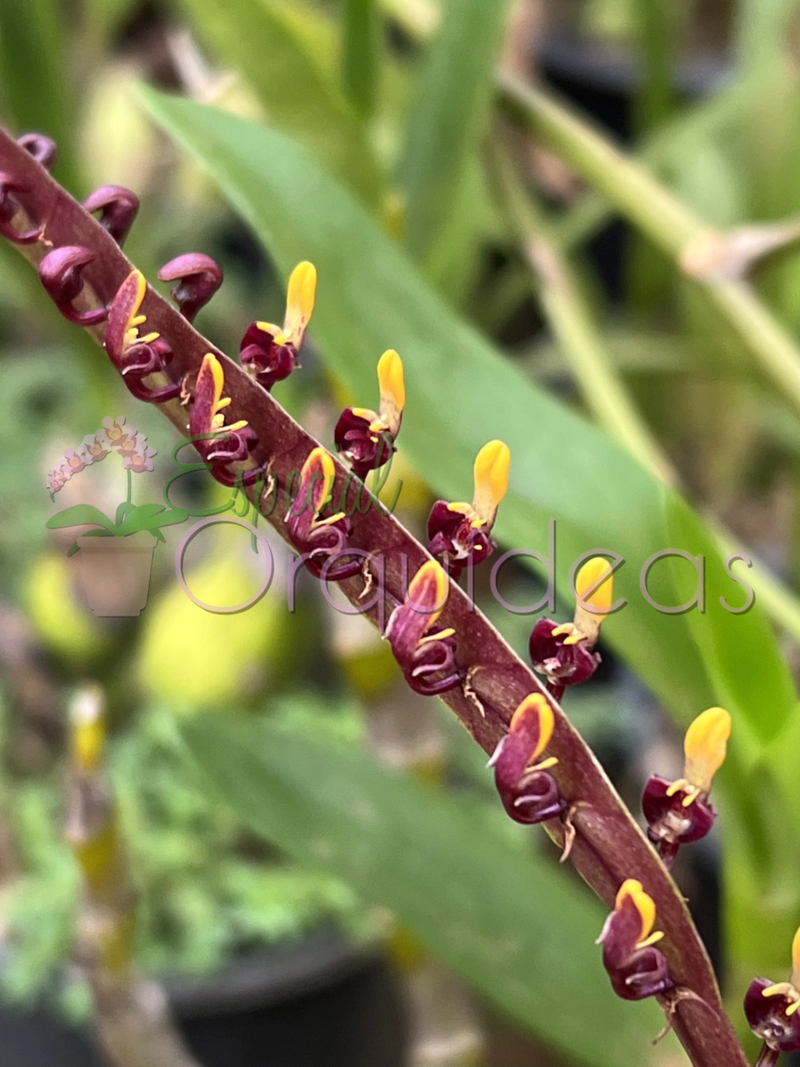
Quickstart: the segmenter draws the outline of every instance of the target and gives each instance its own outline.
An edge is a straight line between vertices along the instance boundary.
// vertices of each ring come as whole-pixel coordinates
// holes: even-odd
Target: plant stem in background
[[[346,92],[351,102],[360,115],[367,119],[374,109],[377,77],[377,57],[379,46],[379,29],[374,0],[343,0],[342,78]]]
[[[188,1052],[171,1019],[163,989],[137,974],[130,959],[134,920],[134,897],[118,827],[114,800],[104,767],[106,716],[104,697],[97,685],[80,690],[72,704],[70,720],[71,775],[69,780],[67,837],[83,874],[83,901],[79,925],[79,960],[93,995],[94,1021],[100,1041],[113,1067],[200,1067]]]
[[[678,264],[684,266],[718,241],[724,244],[724,236],[715,234],[664,188],[642,167],[621,152],[598,132],[546,92],[512,78],[500,75],[503,103],[513,118],[607,196],[622,213]],[[687,272],[695,279],[776,385],[800,412],[800,351],[789,334],[776,320],[746,281],[726,278],[723,262],[714,273]]]

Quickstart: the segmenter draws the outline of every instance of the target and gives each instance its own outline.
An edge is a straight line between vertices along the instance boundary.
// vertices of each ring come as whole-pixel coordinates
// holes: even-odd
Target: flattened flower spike
[[[428,521],[429,553],[448,559],[451,578],[457,579],[467,562],[478,564],[487,559],[497,546],[489,536],[495,522],[499,505],[507,491],[510,460],[510,451],[502,441],[495,440],[484,446],[479,452],[474,465],[474,478],[475,490],[472,504],[439,500],[434,503]]]
[[[645,785],[642,800],[642,808],[648,827],[648,837],[657,846],[664,863],[670,868],[680,846],[700,840],[710,832],[718,814],[708,799],[714,775],[724,761],[731,728],[731,718],[727,711],[717,706],[706,710],[694,720],[687,731],[684,744],[685,754],[684,777],[673,782],[657,775],[652,775]]]
[[[507,813],[515,821],[525,824],[534,824],[558,817],[566,810],[567,804],[560,796],[557,784],[547,770],[559,762],[553,756],[536,763],[550,741],[554,727],[554,714],[548,701],[540,694],[530,694],[519,704],[511,720],[508,734],[500,740],[487,766],[494,768],[495,784]]]
[[[387,350],[380,358],[377,368],[380,393],[379,412],[361,408],[348,408],[343,411],[335,427],[334,438],[336,448],[351,464],[353,472],[363,480],[371,470],[378,470],[388,461],[396,450],[395,443],[400,429],[405,401],[404,371],[401,358],[395,350]]]
[[[389,619],[384,636],[388,641],[410,687],[422,695],[431,696],[445,692],[461,685],[462,675],[455,662],[455,631],[451,628],[430,632],[435,626],[445,606],[448,592],[448,578],[441,566],[434,560],[424,563],[411,581],[403,603],[395,609]]]
[[[316,447],[308,456],[301,471],[299,486],[286,517],[286,531],[295,547],[306,556],[305,565],[312,574],[330,581],[341,581],[360,573],[363,565],[362,557],[348,557],[348,540],[351,530],[351,520],[342,512],[330,513],[330,504],[335,482],[335,467],[331,455],[321,447]]]
[[[213,477],[227,486],[241,485],[246,486],[252,485],[263,476],[263,468],[259,467],[244,471],[229,469],[232,463],[246,461],[257,444],[257,437],[244,419],[226,425],[224,411],[231,403],[231,397],[223,397],[224,383],[224,371],[219,359],[212,353],[207,353],[204,357],[193,391],[190,419],[190,433],[195,447],[209,467]]]
[[[257,321],[249,326],[240,344],[240,360],[244,369],[269,391],[276,382],[284,380],[299,366],[297,359],[314,306],[317,276],[316,269],[310,262],[304,261],[295,267],[288,281],[286,314],[282,328],[274,324]]]
[[[553,619],[542,618],[535,626],[529,641],[529,652],[534,669],[546,676],[550,685],[550,691],[560,700],[564,687],[583,683],[595,672],[601,658],[594,650],[601,624],[613,602],[613,576],[610,565],[603,557],[594,557],[583,565],[576,576],[575,587],[579,599],[572,623],[560,624]]]
[[[655,945],[664,935],[660,932],[652,932],[656,916],[655,902],[644,890],[640,881],[627,878],[618,891],[614,909],[606,921],[597,943],[602,945],[604,965],[616,994],[626,1000],[638,1000],[665,993],[674,988],[674,983],[669,974],[666,958]]]
[[[128,388],[135,397],[147,402],[162,403],[182,395],[179,382],[155,388],[144,385],[144,379],[154,373],[166,374],[166,366],[173,356],[169,344],[154,331],[140,336],[139,328],[147,319],[140,311],[147,289],[145,278],[140,271],[134,270],[122,284],[109,305],[104,344],[109,357],[120,372]]]
[[[800,928],[794,935],[792,947],[792,968],[790,980],[773,984],[769,979],[761,977],[754,979],[747,991],[744,1001],[744,1011],[751,1030],[764,1041],[764,1048],[758,1061],[759,1065],[775,1064],[779,1054],[800,1051]]]

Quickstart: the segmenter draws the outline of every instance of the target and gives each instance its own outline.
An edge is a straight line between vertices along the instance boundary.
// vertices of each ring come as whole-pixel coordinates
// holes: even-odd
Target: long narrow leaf
[[[411,932],[503,1009],[574,1061],[592,1067],[627,1067],[647,1061],[649,1041],[658,1030],[657,1016],[650,1005],[631,1007],[613,997],[594,944],[604,915],[560,870],[527,858],[483,822],[479,835],[468,808],[432,788],[413,782],[361,755],[289,736],[263,723],[231,722],[229,715],[187,720],[182,735],[203,773],[202,781],[216,791],[248,826],[301,861],[321,865],[349,881],[366,901],[388,906]]]

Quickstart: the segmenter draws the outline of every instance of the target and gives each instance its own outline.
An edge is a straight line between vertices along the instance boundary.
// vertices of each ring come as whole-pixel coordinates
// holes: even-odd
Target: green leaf
[[[345,98],[336,85],[328,80],[313,59],[297,26],[297,12],[276,0],[230,0],[223,4],[210,4],[205,0],[182,0],[183,6],[210,48],[245,77],[260,98],[271,122],[313,150],[324,166],[365,203],[375,206],[379,201],[383,187],[383,180],[363,129]]]
[[[185,509],[177,508],[167,509],[164,505],[154,504],[147,504],[134,507],[128,511],[119,529],[119,535],[124,536],[143,530],[147,530],[158,536],[157,532],[160,528],[181,523],[187,518],[188,513]]]
[[[739,648],[758,647],[760,697],[755,706],[748,701],[749,683],[740,676],[753,671],[750,658],[719,655],[717,624],[707,616],[665,615],[645,601],[638,586],[642,564],[655,552],[674,547],[675,530],[670,520],[678,500],[608,438],[540,390],[520,371],[454,315],[359,207],[319,170],[305,151],[275,132],[198,105],[146,91],[147,105],[165,128],[203,163],[279,264],[285,277],[300,257],[314,260],[320,275],[318,298],[311,329],[329,366],[360,403],[374,403],[376,359],[385,348],[395,347],[406,365],[407,401],[399,447],[444,499],[464,499],[471,491],[473,458],[485,442],[502,434],[512,453],[510,489],[500,509],[496,532],[503,543],[548,553],[548,519],[556,519],[556,568],[562,593],[571,563],[583,552],[601,548],[618,552],[627,562],[617,573],[616,589],[629,603],[604,624],[604,635],[684,724],[706,707],[733,696],[729,711],[749,724],[746,733],[756,746],[774,736],[795,706],[787,671],[758,607],[733,619]],[[662,606],[682,603],[672,567],[655,568],[650,591]],[[714,592],[734,603],[738,585],[726,578],[719,554],[709,547],[708,572],[716,574]]]
[[[288,735],[264,722],[249,722],[218,715],[184,720],[182,735],[203,773],[203,784],[210,784],[246,824],[297,859],[325,868],[350,882],[365,900],[389,907],[404,926],[508,1013],[577,1063],[625,1067],[648,1059],[648,1044],[659,1028],[654,1005],[627,1005],[613,997],[595,942],[604,917],[600,908],[557,866],[532,860],[487,823],[477,835],[474,816],[464,805],[431,787],[405,778],[360,753]]]
[[[67,31],[60,4],[53,0],[3,0],[0,4],[0,90],[6,119],[19,134],[34,131],[43,133],[55,140],[59,147],[61,158],[54,171],[56,178],[68,186],[74,187],[75,174],[69,148],[74,96],[70,93],[67,62],[68,50],[65,46]]]
[[[113,521],[97,508],[87,504],[78,504],[65,509],[50,518],[45,524],[48,529],[60,529],[78,525],[89,524],[102,526],[105,530],[114,533],[116,529]]]
[[[446,230],[467,173],[468,164],[473,160],[487,123],[493,91],[493,73],[509,0],[447,0],[442,24],[429,47],[411,113],[404,152],[399,171],[399,182],[406,198],[404,239],[406,246],[415,258],[425,262],[435,249],[440,235]]]
[[[342,78],[350,100],[361,115],[368,116],[374,108],[379,43],[377,14],[375,8],[375,0],[343,0],[343,12]]]

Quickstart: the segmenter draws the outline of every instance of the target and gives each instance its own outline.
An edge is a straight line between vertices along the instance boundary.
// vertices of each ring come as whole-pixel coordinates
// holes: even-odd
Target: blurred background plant
[[[300,371],[275,391],[282,403],[327,444],[341,403],[372,403],[376,356],[390,345],[405,359],[410,398],[393,477],[403,478],[397,513],[418,534],[434,497],[467,497],[472,459],[484,441],[502,435],[512,448],[512,484],[496,530],[502,546],[548,552],[548,518],[557,519],[559,590],[576,555],[603,544],[628,559],[619,584],[630,605],[604,626],[603,671],[566,706],[635,810],[646,773],[678,769],[680,729],[703,707],[720,702],[734,713],[734,748],[719,788],[720,828],[677,867],[741,1031],[741,995],[753,974],[780,974],[800,912],[797,706],[800,447],[800,299],[800,78],[798,0],[293,0],[80,0],[5,0],[0,6],[0,118],[15,133],[39,129],[59,142],[56,177],[79,198],[112,181],[134,189],[143,204],[125,251],[149,276],[180,251],[203,250],[221,263],[227,281],[198,321],[201,331],[231,354],[253,318],[281,321],[283,275],[300,258],[319,267],[319,299]],[[285,950],[338,927],[348,963],[379,951],[403,977],[403,1026],[395,988],[357,994],[377,1033],[366,1064],[671,1063],[680,1055],[670,1038],[653,1050],[657,1012],[613,1000],[593,945],[603,914],[535,836],[504,819],[478,752],[442,709],[406,691],[389,652],[363,620],[336,612],[301,573],[291,614],[284,564],[266,597],[242,614],[213,614],[193,604],[175,580],[174,555],[185,528],[169,528],[155,558],[148,606],[138,619],[97,619],[83,602],[75,559],[65,558],[74,534],[44,528],[55,510],[45,487],[48,468],[104,418],[124,414],[158,450],[154,472],[140,475],[153,501],[172,472],[173,433],[150,408],[134,403],[82,333],[65,327],[27,266],[0,244],[0,339],[6,415],[0,428],[0,661],[3,693],[2,960],[7,1025],[44,1005],[81,1025],[91,1009],[73,960],[80,878],[64,838],[64,711],[69,691],[89,676],[104,686],[111,711],[109,771],[137,899],[134,959],[146,973],[169,978],[180,1017],[220,1013],[176,980],[213,980],[238,960],[295,967]],[[186,581],[197,599],[222,606],[244,601],[259,585],[262,564],[242,529],[209,528],[186,551]],[[638,594],[638,568],[654,552],[672,545],[707,556],[707,612],[664,616]],[[124,474],[106,464],[63,488],[57,506],[88,502],[107,512],[124,494]],[[718,608],[718,595],[739,604],[720,557],[739,548],[753,558],[754,610],[736,617]],[[503,610],[479,575],[480,603],[521,655],[538,612]],[[542,575],[521,558],[503,568],[502,593],[511,604],[531,604],[544,594]],[[313,985],[332,999],[343,972],[331,968],[327,948],[280,997],[292,1003]],[[689,601],[696,581],[673,560],[649,584],[661,604]],[[184,477],[171,499],[195,510],[225,501],[209,477]],[[207,1035],[188,1033],[209,1067],[232,1062]],[[630,156],[614,156],[587,122],[629,143]],[[548,83],[574,102],[579,120],[541,91]],[[269,1062],[316,1064],[288,1046]],[[323,1025],[329,1044],[351,1014]],[[336,1063],[361,1064],[345,1043]]]

